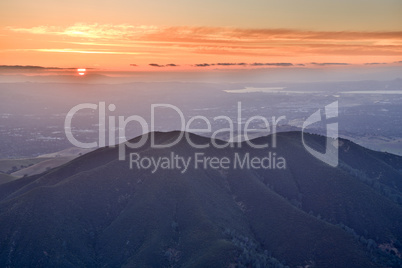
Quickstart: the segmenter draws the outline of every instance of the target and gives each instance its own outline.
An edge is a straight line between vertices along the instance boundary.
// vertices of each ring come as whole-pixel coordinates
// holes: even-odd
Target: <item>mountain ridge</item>
[[[309,155],[301,143],[301,132],[277,133],[277,147],[273,149],[276,154],[284,156],[287,165],[285,170],[241,169],[234,170],[190,169],[184,174],[172,169],[153,174],[147,170],[130,170],[127,161],[118,161],[117,148],[101,148],[77,158],[64,165],[41,174],[0,185],[0,263],[4,266],[99,266],[113,267],[117,266],[222,267],[233,265],[259,267],[301,266],[332,267],[374,267],[398,265],[399,242],[402,238],[401,224],[402,210],[398,200],[393,200],[370,183],[375,180],[382,188],[400,194],[400,157],[370,151],[341,138],[340,155],[340,166],[333,168]],[[256,150],[244,143],[239,148],[209,149],[194,149],[184,139],[171,148],[159,149],[150,148],[148,143],[138,149],[127,149],[126,153],[137,152],[144,156],[165,156],[172,152],[189,157],[195,152],[201,152],[208,156],[224,157],[238,153],[242,155],[249,153],[258,157],[266,156],[266,151]],[[156,137],[158,142],[169,142],[182,132],[157,132]],[[325,144],[325,137],[307,134],[306,141],[318,148]],[[375,163],[377,168],[372,168],[362,179],[353,174],[353,170],[361,171]],[[189,133],[194,142],[202,144],[212,140]],[[272,141],[270,135],[252,141],[258,143]],[[392,247],[390,252],[383,251],[380,245]],[[383,170],[387,171],[384,178],[376,179]],[[138,136],[130,142],[138,141]]]

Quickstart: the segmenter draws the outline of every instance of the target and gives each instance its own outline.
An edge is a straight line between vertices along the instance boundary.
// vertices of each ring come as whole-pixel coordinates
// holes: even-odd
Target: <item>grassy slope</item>
[[[47,170],[64,164],[74,159],[76,157],[74,156],[67,156],[65,157],[58,157],[47,159],[45,159],[45,160],[28,167],[22,169],[12,173],[13,176],[18,177],[29,176],[42,173]]]
[[[5,173],[9,172],[13,167],[14,165],[18,170],[22,169],[21,166],[23,166],[23,168],[36,164],[49,159],[50,158],[25,158],[23,159],[0,159],[0,172]]]
[[[10,175],[6,174],[0,173],[0,184],[4,184],[5,183],[10,182],[16,179],[16,178]]]

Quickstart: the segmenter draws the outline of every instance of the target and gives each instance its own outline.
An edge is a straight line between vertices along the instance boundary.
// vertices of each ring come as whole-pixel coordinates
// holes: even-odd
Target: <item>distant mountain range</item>
[[[0,267],[286,267],[401,267],[402,239],[402,157],[368,150],[345,139],[339,140],[339,166],[334,168],[310,155],[303,146],[300,132],[277,133],[277,148],[259,149],[252,148],[245,142],[220,149],[211,146],[205,149],[195,149],[183,138],[174,147],[162,149],[151,148],[149,142],[137,149],[126,149],[126,161],[119,161],[117,148],[101,148],[77,158],[63,165],[40,174],[17,179],[0,185]],[[236,155],[239,159],[268,157],[268,151],[286,160],[286,168],[211,168],[196,168],[190,164],[185,171],[173,168],[159,169],[152,173],[151,169],[130,168],[130,153],[149,158],[172,157],[172,153],[186,159],[193,159],[197,153],[205,157],[231,158]],[[183,133],[177,132],[159,132],[154,134],[158,144],[169,143]],[[324,150],[326,137],[307,134],[306,138],[309,145],[319,150]],[[211,144],[212,139],[189,134],[195,144]],[[252,140],[256,144],[271,143],[271,135]]]

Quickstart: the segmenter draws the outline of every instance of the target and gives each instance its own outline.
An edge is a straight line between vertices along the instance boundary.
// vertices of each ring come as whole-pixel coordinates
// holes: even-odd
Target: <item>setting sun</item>
[[[85,75],[86,69],[84,68],[80,68],[82,69],[77,69],[79,75],[81,76]]]

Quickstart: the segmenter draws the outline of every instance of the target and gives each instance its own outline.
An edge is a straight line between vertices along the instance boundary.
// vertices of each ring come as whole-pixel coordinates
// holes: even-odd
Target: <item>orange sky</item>
[[[344,67],[349,65],[400,64],[402,57],[402,2],[393,0],[379,1],[315,1],[311,0],[297,1],[223,1],[219,3],[211,1],[165,1],[70,1],[63,3],[56,1],[25,1],[18,0],[0,2],[0,57],[2,66],[24,65],[64,68],[93,68],[92,70],[144,71],[200,70],[222,68],[260,68],[313,67]],[[51,72],[62,71],[55,68],[45,70]],[[44,71],[38,67],[36,71]]]

